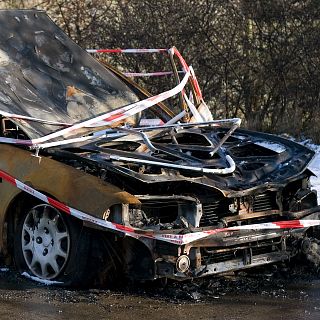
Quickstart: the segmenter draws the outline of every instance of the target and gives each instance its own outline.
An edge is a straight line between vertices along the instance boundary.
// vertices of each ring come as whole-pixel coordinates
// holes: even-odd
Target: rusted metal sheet
[[[85,173],[72,167],[45,157],[35,157],[29,152],[10,145],[0,145],[1,162],[1,169],[5,170],[32,187],[69,205],[97,217],[102,218],[105,211],[114,204],[139,204],[140,202],[137,198],[122,190],[94,176]],[[21,191],[4,182],[0,184],[0,197],[1,201],[0,212],[0,247],[3,246],[3,239],[2,235],[8,207],[13,200]]]

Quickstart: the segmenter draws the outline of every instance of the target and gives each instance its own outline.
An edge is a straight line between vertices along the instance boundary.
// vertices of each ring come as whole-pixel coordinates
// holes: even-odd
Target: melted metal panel
[[[0,110],[11,113],[58,122],[72,123],[96,116],[116,108],[136,102],[138,98],[121,80],[104,67],[63,33],[44,12],[33,10],[0,10]],[[32,139],[49,133],[59,128],[56,126],[51,126],[35,122],[30,124],[21,121],[19,124]]]

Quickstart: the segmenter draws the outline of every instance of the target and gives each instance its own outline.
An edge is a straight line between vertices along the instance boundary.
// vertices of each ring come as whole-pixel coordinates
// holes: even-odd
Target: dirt
[[[191,282],[170,282],[163,288],[159,283],[147,284],[126,284],[121,287],[110,290],[94,289],[80,290],[49,286],[33,282],[19,275],[13,270],[4,271],[0,272],[0,319],[90,319],[201,319],[288,319],[292,320],[301,319],[320,319],[320,278],[318,273],[313,271],[308,267],[297,266],[289,269],[285,266],[278,266],[266,269],[247,272],[216,278],[206,278]]]

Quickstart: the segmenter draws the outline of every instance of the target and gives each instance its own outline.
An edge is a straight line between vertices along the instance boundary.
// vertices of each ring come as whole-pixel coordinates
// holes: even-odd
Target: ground
[[[31,282],[12,271],[4,271],[0,273],[0,319],[49,319],[146,319],[200,319],[238,319],[245,320],[262,319],[288,319],[292,320],[305,319],[320,319],[320,281],[316,273],[308,275],[297,268],[298,272],[292,271],[288,274],[284,266],[279,267],[252,273],[203,281],[183,283],[170,283],[165,289],[154,286],[146,285],[139,288],[128,285],[120,289],[106,290],[68,290]]]

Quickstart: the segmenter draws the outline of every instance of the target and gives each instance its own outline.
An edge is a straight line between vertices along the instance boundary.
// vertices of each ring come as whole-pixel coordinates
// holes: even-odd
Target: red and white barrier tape
[[[196,93],[200,100],[204,99],[203,98],[201,90],[199,84],[192,67],[191,66],[189,67],[185,60],[182,56],[180,52],[174,47],[168,50],[172,50],[173,54],[177,56],[185,72],[191,72],[191,80],[194,86]]]
[[[147,77],[162,76],[166,76],[171,75],[174,73],[170,71],[162,71],[160,72],[151,72],[147,73],[131,72],[124,72],[123,74],[127,77]]]
[[[89,53],[161,53],[166,52],[169,50],[165,49],[87,49],[86,51]]]
[[[23,120],[27,120],[35,122],[39,122],[50,125],[61,126],[70,126],[73,124],[68,123],[52,121],[33,117],[21,115],[9,113],[4,111],[0,110],[0,115],[4,116],[4,117],[16,119]]]
[[[187,127],[206,125],[215,126],[217,127],[224,124],[231,123],[241,123],[240,119],[214,120],[208,122],[181,124],[173,124],[185,115],[184,111],[178,115],[166,123],[165,123],[160,119],[142,119],[140,122],[140,127],[134,129],[141,130],[147,130],[154,129],[158,126],[161,126],[162,129],[171,128],[178,126],[186,128]],[[100,131],[93,135],[62,140],[44,143],[36,145],[34,149],[43,149],[58,146],[60,146],[72,143],[89,141],[92,140],[97,139],[97,137],[115,137],[119,134],[110,133],[110,134],[105,131]],[[15,144],[27,145],[32,146],[33,144],[28,140],[21,140],[17,139],[0,137],[0,143]],[[30,144],[27,143],[30,142]]]
[[[8,182],[23,191],[29,194],[67,214],[75,217],[83,221],[86,221],[100,226],[106,229],[120,232],[132,237],[137,238],[144,237],[167,242],[178,245],[182,245],[190,243],[197,240],[202,240],[214,234],[226,232],[245,230],[264,230],[287,229],[298,229],[316,226],[320,226],[320,220],[298,220],[282,221],[266,223],[248,225],[217,229],[184,234],[161,234],[154,231],[143,230],[122,225],[103,220],[92,216],[79,210],[73,208],[52,198],[45,195],[15,178],[4,171],[0,170],[0,178]]]
[[[182,91],[187,82],[191,72],[185,73],[185,75],[180,84],[173,88],[169,90],[148,98],[129,105],[124,107],[122,107],[104,114],[76,124],[58,131],[52,133],[42,137],[30,140],[15,139],[2,137],[0,139],[0,143],[6,143],[24,145],[36,145],[41,147],[41,144],[49,140],[60,137],[71,132],[88,126],[97,124],[97,126],[106,126],[125,119],[131,116],[155,105],[173,96]],[[104,122],[99,124],[102,120]]]
[[[155,105],[175,95],[181,91],[185,86],[187,82],[190,75],[189,71],[184,77],[179,85],[169,90],[143,100],[118,109],[112,111],[82,122],[69,127],[58,131],[37,139],[33,139],[33,144],[38,144],[66,134],[78,129],[97,123],[100,121],[104,121],[103,125],[111,125],[111,124],[127,118],[131,116]]]
[[[88,54],[89,53],[157,53],[172,52],[172,54],[177,56],[185,72],[189,72],[190,68],[181,54],[176,47],[173,47],[169,49],[87,49]],[[202,93],[197,79],[193,70],[192,68],[191,73],[191,80],[194,86],[196,93],[200,100],[203,99]]]
[[[172,48],[174,54],[176,54],[186,72],[186,73],[180,84],[172,89],[146,99],[118,109],[88,120],[73,125],[66,123],[55,122],[21,115],[13,114],[1,111],[0,112],[4,117],[13,118],[24,120],[35,121],[49,124],[66,126],[68,127],[37,139],[28,140],[0,137],[0,143],[4,143],[24,145],[30,146],[35,145],[41,147],[41,144],[49,140],[62,136],[78,129],[91,126],[93,127],[106,126],[122,120],[153,106],[183,91],[184,88],[190,76],[196,87],[197,82],[192,68],[188,66],[179,52],[176,48]],[[119,52],[128,53],[167,52],[167,49],[89,49],[88,52]],[[200,88],[196,90],[198,96],[202,98]],[[66,142],[61,141],[61,145]],[[55,145],[59,145],[59,143],[55,143]]]

